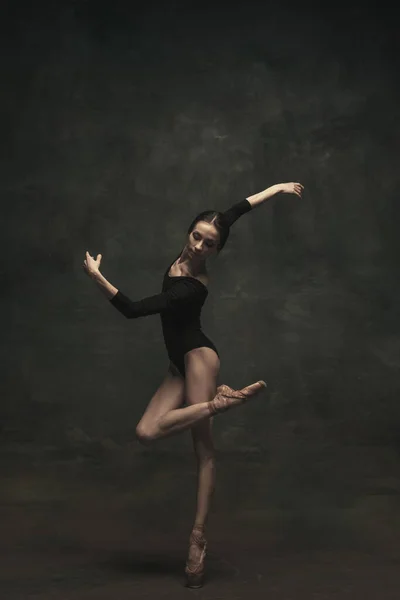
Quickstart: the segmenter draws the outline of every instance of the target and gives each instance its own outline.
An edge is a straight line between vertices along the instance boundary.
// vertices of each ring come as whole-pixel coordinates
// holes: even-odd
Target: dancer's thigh
[[[193,349],[185,355],[186,387],[186,401],[188,405],[209,401],[213,399],[216,394],[217,381],[220,365],[220,361],[218,356],[212,349],[205,347]],[[199,459],[206,459],[213,456],[214,452],[212,437],[212,417],[201,421],[194,425],[191,430],[194,448]]]
[[[152,397],[137,426],[137,430],[144,432],[152,431],[160,418],[166,413],[183,405],[185,397],[185,379],[171,366],[160,385]]]
[[[218,355],[211,349],[207,347],[202,347],[191,350],[185,354],[186,388],[186,400],[189,405],[209,401],[215,396],[220,365],[220,361]]]

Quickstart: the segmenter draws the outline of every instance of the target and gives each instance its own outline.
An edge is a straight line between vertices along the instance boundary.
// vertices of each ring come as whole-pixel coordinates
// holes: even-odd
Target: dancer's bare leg
[[[213,419],[207,418],[196,423],[191,429],[192,439],[198,467],[198,479],[197,506],[194,527],[201,528],[205,527],[215,483],[215,454],[212,436],[212,425]],[[220,362],[218,356],[211,350],[207,348],[199,348],[188,353],[185,358],[186,372],[186,395],[188,403],[192,405],[202,404],[205,398],[207,402],[214,398],[216,394]]]
[[[156,420],[146,422],[146,412],[142,417],[141,421],[136,428],[136,434],[138,438],[142,443],[146,443],[171,436],[190,428],[200,421],[210,417],[210,411],[207,402],[203,402],[195,406],[190,406],[170,410],[158,416]]]
[[[159,389],[151,401],[136,429],[136,433],[138,438],[141,442],[146,443],[159,439],[165,438],[190,428],[197,423],[211,416],[211,411],[210,402],[207,400],[181,408],[177,408],[167,409],[171,399],[165,397],[168,392],[168,386],[164,385],[164,390]],[[224,400],[222,394],[231,394],[227,403],[231,407],[241,405],[248,399],[264,389],[266,384],[263,382],[257,382],[239,390],[232,390],[227,386],[219,386],[223,390],[219,393],[220,398],[216,395],[211,404],[215,401],[221,408]],[[184,384],[183,377],[180,385]]]
[[[211,430],[212,428],[212,418],[197,424],[192,428],[192,435],[194,450],[196,455],[198,478],[197,501],[196,513],[194,521],[194,526],[205,528],[209,511],[212,496],[215,486],[216,467],[215,464],[215,456]]]
[[[189,406],[182,408],[173,409],[163,414],[157,421],[149,423],[143,421],[136,427],[136,433],[140,441],[144,443],[171,436],[190,428],[198,422],[211,417],[209,402],[203,402],[193,406]],[[247,398],[251,397],[264,388],[265,384],[262,385],[257,382],[235,392],[246,394],[246,399],[241,398],[237,397],[231,405],[234,406],[242,404]]]
[[[215,487],[216,471],[216,463],[211,435],[212,419],[208,419],[199,423],[192,427],[192,433],[193,441],[197,462],[197,473],[198,477],[197,490],[197,500],[196,511],[193,526],[189,538],[189,544],[185,570],[187,586],[196,588],[201,586],[203,582],[204,572],[204,565],[207,551],[206,526],[212,499]]]
[[[197,471],[198,477],[196,510],[193,527],[189,537],[189,546],[185,570],[187,586],[196,588],[202,586],[204,575],[204,564],[206,556],[207,546],[205,531],[213,494],[215,488],[216,466],[214,446],[212,436],[212,418],[207,418],[197,423],[191,428],[192,440],[197,462]],[[205,398],[209,401],[215,398],[220,364],[219,359],[214,352],[206,348],[193,350],[185,357],[186,371],[186,387],[187,401],[193,404],[202,403]]]
[[[205,572],[205,560],[207,551],[206,526],[215,485],[216,469],[214,447],[212,437],[212,417],[200,421],[191,427],[194,449],[197,457],[198,473],[197,506],[193,527],[189,537],[189,547],[185,570],[187,587],[198,588],[202,586]],[[219,359],[213,351],[207,348],[199,348],[190,352],[185,356],[186,376],[186,398],[189,404],[202,404],[205,398],[209,405],[209,413],[218,412],[231,406],[243,402],[243,397],[227,386],[221,386],[217,389],[217,380],[220,366]],[[262,389],[263,385],[252,386],[257,390]],[[216,394],[219,389],[228,396]]]
[[[210,348],[198,348],[185,355],[186,380],[174,368],[170,369],[166,377],[153,397],[136,429],[139,440],[146,443],[175,434],[191,427],[194,448],[198,466],[198,480],[196,513],[189,543],[189,551],[186,567],[187,584],[191,587],[199,587],[204,573],[204,561],[206,550],[205,528],[215,484],[215,457],[211,433],[212,423],[212,414],[243,403],[249,397],[255,394],[265,387],[264,382],[259,382],[237,391],[225,386],[215,387],[219,368],[219,358]],[[189,406],[181,408],[185,398]]]

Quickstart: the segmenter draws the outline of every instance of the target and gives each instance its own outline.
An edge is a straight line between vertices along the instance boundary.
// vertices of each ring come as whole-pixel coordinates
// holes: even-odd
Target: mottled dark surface
[[[217,5],[180,3],[144,4],[136,10],[121,2],[63,1],[30,4],[18,1],[1,6],[2,123],[0,251],[2,330],[0,518],[1,542],[1,590],[4,598],[179,598],[189,592],[180,587],[188,535],[195,510],[196,467],[188,432],[142,449],[134,438],[135,425],[168,368],[158,316],[128,322],[112,308],[81,269],[85,250],[103,255],[102,273],[134,300],[159,292],[164,269],[184,245],[186,229],[195,215],[206,208],[224,209],[242,198],[280,181],[301,181],[305,187],[304,199],[286,196],[274,199],[241,219],[211,271],[210,293],[203,315],[204,330],[218,346],[222,360],[220,380],[236,388],[263,377],[269,384],[268,394],[245,407],[216,418],[214,428],[218,456],[217,489],[210,519],[210,563],[208,587],[195,594],[205,598],[321,598],[399,598],[400,467],[399,204],[399,69],[396,19],[383,4],[345,8],[245,3],[224,10]]]

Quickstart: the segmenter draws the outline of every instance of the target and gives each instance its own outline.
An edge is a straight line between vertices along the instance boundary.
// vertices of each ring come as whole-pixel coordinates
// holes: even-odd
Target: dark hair
[[[223,213],[216,211],[210,210],[206,210],[197,215],[192,222],[189,227],[187,233],[190,234],[193,230],[198,222],[203,221],[213,224],[216,228],[219,234],[220,239],[217,248],[217,254],[221,251],[225,244],[229,236],[230,227],[224,223],[223,217]]]

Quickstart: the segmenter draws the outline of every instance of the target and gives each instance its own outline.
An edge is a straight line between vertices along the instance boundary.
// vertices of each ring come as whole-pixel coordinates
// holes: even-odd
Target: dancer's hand
[[[295,182],[290,182],[288,183],[283,183],[282,186],[282,192],[284,193],[295,194],[301,198],[302,196],[302,191],[304,190],[304,186],[302,184]]]
[[[86,251],[86,257],[83,263],[83,268],[87,275],[92,278],[96,276],[99,272],[100,273],[99,269],[102,257],[102,255],[98,253],[96,260]]]

